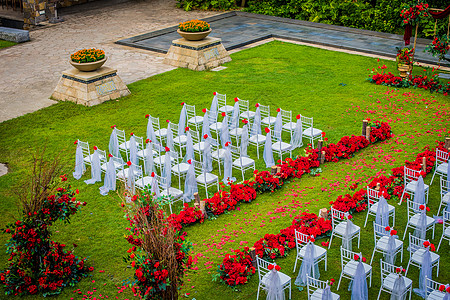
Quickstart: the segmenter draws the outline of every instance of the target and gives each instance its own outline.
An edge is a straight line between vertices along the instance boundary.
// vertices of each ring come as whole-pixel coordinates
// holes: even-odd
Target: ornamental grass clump
[[[71,55],[71,60],[76,63],[86,63],[95,62],[101,60],[105,58],[105,52],[102,50],[101,50],[93,48],[89,49],[83,49],[76,52]]]
[[[183,22],[179,24],[179,30],[185,32],[204,32],[209,30],[210,29],[210,25],[207,22],[199,20],[191,20],[189,21]]]

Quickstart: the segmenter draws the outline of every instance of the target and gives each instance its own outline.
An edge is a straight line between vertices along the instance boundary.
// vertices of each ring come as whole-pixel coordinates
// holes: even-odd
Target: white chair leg
[[[403,239],[404,240],[407,232],[408,226],[409,225],[408,222],[405,228]]]
[[[432,239],[434,239],[435,231],[435,223],[433,223],[432,235]]]
[[[431,186],[436,173],[436,169],[433,174],[432,178],[430,182],[430,186]]]
[[[343,274],[343,272],[341,272],[341,273],[338,284],[337,290],[339,290],[339,289],[341,282]]]
[[[399,205],[401,205],[402,201],[403,198],[405,193],[405,189],[404,188],[402,195],[398,204]]]
[[[364,226],[364,229],[366,227],[368,219],[369,213],[369,209],[366,215]]]
[[[443,238],[443,235],[442,235],[437,248],[436,251],[437,252],[438,252]]]
[[[372,255],[370,262],[370,265],[372,265],[373,260],[375,253],[376,249],[376,245],[375,245]]]
[[[328,249],[330,249],[332,240],[333,238],[334,232],[332,232],[332,234],[330,238]]]
[[[298,256],[296,256],[295,261],[293,272],[294,274],[295,272],[295,271],[298,259]]]
[[[405,270],[405,275],[406,277],[409,269],[410,263],[411,260],[410,260],[407,265],[406,272]]]
[[[358,248],[360,248],[360,233],[358,233]]]
[[[325,254],[325,271],[327,271],[327,251]]]
[[[378,294],[377,300],[379,300],[382,290],[381,286]]]
[[[257,298],[256,299],[258,300],[259,299],[260,287],[258,284]]]

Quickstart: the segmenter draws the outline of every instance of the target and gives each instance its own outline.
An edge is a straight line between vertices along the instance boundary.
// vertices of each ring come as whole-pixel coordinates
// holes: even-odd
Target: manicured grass
[[[324,165],[322,175],[318,177],[305,176],[300,180],[294,180],[275,193],[259,195],[253,203],[241,205],[239,210],[220,216],[216,219],[187,228],[188,237],[194,244],[193,254],[198,256],[198,271],[191,271],[186,278],[182,293],[189,293],[188,299],[255,299],[258,279],[255,274],[249,284],[239,288],[241,293],[211,281],[217,265],[225,254],[239,247],[250,246],[267,233],[275,233],[291,224],[293,217],[303,211],[316,212],[341,194],[351,193],[347,187],[356,182],[362,187],[376,174],[387,174],[392,167],[403,165],[406,158],[412,160],[425,145],[434,145],[434,140],[443,140],[441,129],[449,130],[449,98],[419,90],[399,90],[371,84],[365,80],[369,69],[385,64],[394,72],[394,62],[385,61],[280,42],[274,42],[233,54],[227,69],[219,72],[196,72],[180,68],[129,85],[132,96],[93,107],[78,106],[71,103],[60,103],[33,113],[0,124],[0,162],[8,163],[10,173],[0,178],[1,211],[0,224],[11,222],[17,214],[15,207],[15,186],[27,178],[31,153],[45,146],[49,157],[58,155],[67,166],[67,173],[71,175],[75,152],[74,140],[79,139],[107,150],[111,124],[144,137],[147,123],[144,114],[149,113],[160,118],[163,125],[167,118],[177,123],[182,102],[195,105],[200,116],[202,108],[210,106],[213,91],[227,94],[230,103],[234,97],[250,100],[252,109],[256,102],[271,106],[273,116],[277,107],[292,109],[294,115],[314,116],[314,126],[326,132],[331,142],[337,142],[343,135],[360,134],[361,120],[368,117],[389,122],[395,135],[392,139],[369,147],[349,160]],[[128,292],[118,294],[116,287],[133,274],[122,260],[128,247],[124,237],[128,225],[120,206],[120,199],[114,192],[105,197],[100,196],[98,188],[103,184],[87,185],[81,181],[90,178],[89,169],[79,182],[69,176],[69,183],[80,190],[79,200],[88,203],[69,225],[57,224],[54,228],[54,239],[67,244],[78,243],[75,254],[89,257],[89,261],[96,269],[92,279],[85,279],[77,287],[84,293],[75,297],[72,289],[68,289],[56,299],[81,299],[83,294],[96,287],[99,292],[112,298],[126,299],[133,296]],[[340,278],[339,239],[335,239],[328,253],[328,269],[325,273],[321,265],[321,279]],[[370,224],[361,233],[361,250],[363,255],[370,258],[373,247],[373,231]],[[445,255],[450,249],[445,243],[439,251],[442,256],[440,274],[436,280],[445,283],[450,279],[449,262]],[[294,281],[297,274],[292,272],[295,255],[293,250],[287,258],[275,260]],[[374,259],[371,297],[377,293],[380,283],[379,256]],[[439,183],[436,179],[431,187],[430,202],[431,212],[436,213],[439,203]],[[402,237],[406,219],[406,205],[396,206],[397,212],[396,228]],[[0,235],[0,269],[6,265],[7,257],[5,250],[6,235]],[[350,299],[345,279],[338,292],[342,299]],[[293,284],[293,299],[305,299],[306,291],[299,292]],[[413,267],[408,275],[418,285],[418,269]],[[366,213],[355,214],[355,224],[362,226]],[[406,241],[402,266],[406,266],[409,257]],[[442,226],[438,224],[433,242],[437,245]],[[284,214],[272,212],[278,207],[285,207],[288,212]],[[265,164],[259,159],[257,169],[265,169]],[[256,157],[255,149],[249,148],[249,155]],[[293,153],[304,155],[303,148]],[[235,176],[240,180],[240,174],[235,172]]]
[[[17,43],[9,41],[1,40],[0,41],[0,49],[5,48],[16,45]]]

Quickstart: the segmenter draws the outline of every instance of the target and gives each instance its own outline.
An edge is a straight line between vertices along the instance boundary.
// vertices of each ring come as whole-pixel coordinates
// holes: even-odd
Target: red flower
[[[135,134],[132,132],[131,131],[130,136],[133,136]]]
[[[322,132],[321,135],[323,137],[325,137],[326,133],[324,132]]]
[[[429,241],[425,241],[423,244],[424,247],[429,247],[430,246],[430,242]]]
[[[170,150],[170,148],[166,146],[165,149],[166,152],[169,152]]]
[[[269,133],[270,132],[270,128],[266,127],[265,130],[266,133]]]
[[[275,268],[278,272],[279,271],[281,270],[281,267],[278,265],[276,265]]]
[[[190,130],[189,129],[191,128],[187,127],[185,129],[186,132]]]
[[[255,107],[259,107],[259,105],[261,104],[257,103],[256,102]]]
[[[335,279],[333,278],[331,278],[330,281],[330,286],[331,286],[335,283]]]
[[[78,140],[77,139],[74,143],[74,145],[77,145],[78,144]]]
[[[203,113],[206,113],[207,111],[206,107],[205,109],[204,107],[202,110]]]
[[[350,220],[354,217],[352,215],[348,215],[347,219]]]
[[[446,292],[449,293],[450,293],[450,285],[448,288],[447,286]]]
[[[189,163],[187,164],[191,164],[192,162],[190,158],[187,162]]]
[[[146,139],[145,142],[146,143],[148,143],[152,141],[150,139]]]
[[[269,271],[270,270],[274,269],[274,265],[273,264],[269,264],[268,267]]]
[[[185,102],[181,102],[181,105],[184,106]]]
[[[388,226],[386,226],[385,229],[385,231],[390,231],[390,227]]]
[[[443,292],[445,289],[445,285],[440,285],[439,287],[439,291]]]
[[[149,118],[149,116],[151,115],[147,114],[146,113],[145,118]]]
[[[364,256],[362,259],[362,262],[366,262],[366,258]]]
[[[230,142],[226,142],[225,145],[226,147],[229,146]]]
[[[213,95],[216,95],[218,93],[214,92],[213,91]]]
[[[132,162],[131,161],[127,161],[127,165],[130,166],[131,166]]]
[[[94,271],[94,267],[89,267],[89,271],[91,272]]]
[[[167,121],[165,122],[170,123],[170,120],[168,119],[165,120]]]
[[[155,177],[155,173],[153,171],[151,174],[151,177]]]
[[[94,151],[99,149],[95,146],[93,147]]]
[[[397,235],[397,231],[395,230],[391,230],[390,235],[392,236]]]
[[[296,117],[297,120],[301,118],[301,115],[299,113]]]
[[[205,139],[209,138],[208,137],[208,134],[206,134],[202,137]]]
[[[425,208],[425,206],[424,205],[420,205],[419,208],[420,210],[424,210]]]
[[[356,253],[354,256],[354,260],[358,261],[359,259],[359,257]]]
[[[244,124],[248,124],[248,120],[247,119],[243,119],[242,121]]]
[[[111,129],[114,129],[116,126],[117,125],[113,125],[112,124]]]
[[[113,155],[111,154],[107,155],[110,157],[113,157]]]
[[[277,108],[277,112],[280,112],[281,110],[281,108]]]
[[[225,117],[227,115],[225,114],[227,113],[223,112],[221,113],[222,117]]]
[[[235,97],[234,100],[236,102],[240,101],[239,100],[239,98]]]

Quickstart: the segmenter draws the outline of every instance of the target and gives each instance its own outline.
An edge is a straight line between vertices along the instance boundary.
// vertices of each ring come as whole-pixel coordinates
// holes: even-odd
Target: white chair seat
[[[189,119],[188,118],[188,123],[199,124],[203,122],[203,116],[197,116],[193,117]]]
[[[310,137],[316,137],[321,135],[322,134],[322,130],[316,129],[318,128],[313,128],[309,127],[303,131],[303,136]]]
[[[253,119],[255,115],[255,112],[251,111],[246,111],[240,114],[241,119],[242,118],[245,119]]]
[[[172,187],[169,187],[169,189],[165,188],[165,189],[161,191],[161,196],[171,196],[175,199],[176,199],[182,196],[183,194],[184,193],[180,190]],[[169,193],[166,192],[169,191]]]
[[[126,168],[117,172],[117,177],[120,179],[127,179],[129,176],[129,171],[130,169],[128,168]],[[138,175],[139,175],[139,171],[134,170],[136,171],[134,171],[135,176]]]
[[[393,290],[395,281],[398,277],[398,275],[393,273],[389,273],[383,281],[383,287],[388,290],[392,291]],[[412,280],[406,277],[403,277],[404,279],[406,291],[412,284]]]
[[[343,236],[345,235],[347,221],[343,221],[336,226],[334,230],[336,234]],[[351,237],[360,231],[360,227],[354,224],[353,223],[352,232],[350,232]]]
[[[123,164],[118,163],[120,162],[113,161],[115,168],[115,170],[121,169],[123,166]],[[101,165],[101,169],[106,172],[108,163],[105,163]]]
[[[358,264],[358,262],[354,260],[350,260],[344,267],[343,272],[348,275],[352,277],[354,277],[356,273],[356,269]],[[365,263],[362,263],[364,267],[364,269],[366,276],[371,271],[372,267],[369,265]]]
[[[261,120],[261,123],[269,125],[271,125],[275,124],[276,121],[276,117],[270,116],[266,117]]]
[[[245,168],[250,166],[254,164],[255,162],[254,160],[248,157],[243,157],[236,159],[233,163],[233,165],[238,167],[241,168]]]
[[[222,127],[222,122],[217,122],[210,125],[210,130],[217,130],[217,131],[221,129]]]
[[[84,161],[88,163],[91,163],[93,158],[93,154],[90,154],[90,155],[83,158]],[[100,161],[107,159],[102,155],[99,153],[99,157]]]
[[[405,190],[412,192],[414,192],[416,190],[417,184],[419,182],[415,181],[412,181],[410,182],[406,185]],[[429,188],[430,187],[426,184],[424,184],[424,189],[426,192]]]
[[[436,172],[442,174],[447,174],[448,163],[443,163],[437,166],[439,167],[436,168]]]
[[[203,184],[210,184],[214,182],[218,181],[218,176],[215,175],[210,173],[206,173],[204,176],[204,174],[200,174],[200,175],[196,177],[197,182]]]
[[[157,156],[154,160],[154,163],[158,165],[160,165],[164,164],[165,160],[165,155],[163,155],[158,157]],[[171,162],[175,159],[171,156],[170,155]]]
[[[322,300],[323,289],[317,289],[311,294],[310,299],[313,300]],[[339,300],[340,298],[340,296],[339,295],[332,292],[331,293],[332,299],[335,300]]]
[[[156,131],[155,130],[155,135],[158,137],[163,137],[167,136],[167,128],[162,128],[160,129]]]
[[[450,192],[446,193],[442,198],[442,202],[447,203],[449,203],[450,201]]]
[[[139,187],[143,188],[149,185],[151,186],[152,183],[154,179],[154,177],[148,176],[144,177],[143,177],[135,182],[135,185]]]
[[[422,248],[417,250],[412,254],[411,260],[419,264],[421,264],[423,259],[423,256],[425,252],[425,249]],[[431,264],[434,264],[438,259],[439,261],[440,256],[434,252],[430,252],[431,256]]]
[[[129,142],[129,140],[123,143],[119,144],[119,149],[125,150],[129,149],[130,140]]]
[[[220,159],[223,160],[224,158],[225,153],[225,149],[221,149],[223,148],[216,150],[211,153],[211,156],[216,159]]]
[[[204,150],[205,143],[204,142],[200,142],[193,145],[193,147],[194,151],[201,152],[205,151]]]
[[[418,214],[413,215],[410,219],[408,223],[413,226],[416,227],[418,227],[419,224],[418,224],[421,213],[416,213]],[[431,226],[435,221],[435,219],[431,217],[427,216],[426,217],[426,227]]]
[[[293,147],[289,144],[284,142],[282,142],[279,141],[272,144],[272,149],[276,151],[287,151],[291,149]]]
[[[171,168],[172,172],[178,174],[183,174],[187,173],[187,172],[189,168],[189,164],[187,163],[181,163],[176,165]]]
[[[146,148],[137,152],[137,156],[142,158],[147,156],[149,149]],[[154,150],[151,150],[153,154],[154,155],[158,153]]]
[[[384,236],[380,238],[376,244],[376,248],[381,250],[385,252],[388,250],[388,244],[389,238],[388,236]],[[395,245],[394,249],[397,250],[402,247],[403,243],[403,242],[397,239],[395,239]]]
[[[447,227],[443,234],[444,236],[449,237],[450,237],[450,227]]]
[[[280,285],[283,286],[288,283],[291,279],[291,277],[281,272],[278,272],[280,279]],[[261,282],[264,286],[265,289],[267,289],[268,285],[268,278],[271,272],[268,272],[262,277]]]
[[[327,250],[319,246],[315,245],[313,245],[314,247],[314,251],[315,257],[314,255],[314,260],[316,260],[321,257],[325,255],[327,251]],[[306,245],[300,249],[299,256],[303,258],[305,256],[306,246]]]
[[[233,106],[226,105],[219,108],[220,113],[221,112],[224,112],[228,114],[229,113],[233,111]]]
[[[230,135],[233,136],[240,136],[242,133],[243,129],[241,128],[237,128],[230,130]]]
[[[433,291],[428,295],[426,299],[429,300],[443,300],[445,295],[444,293],[434,290],[435,291]]]
[[[258,134],[256,135],[255,135],[249,138],[249,141],[256,144],[264,144],[265,142],[266,137],[264,135]]]
[[[370,207],[370,212],[374,213],[375,214],[376,214],[378,207],[379,202],[378,204],[378,202],[374,204]],[[388,212],[390,213],[395,210],[395,207],[389,204],[388,205]]]
[[[187,140],[187,136],[185,135],[180,135],[182,136],[178,136],[173,139],[174,143],[179,144],[186,144]]]
[[[289,130],[289,131],[293,131],[296,127],[296,123],[294,122],[289,122],[285,124],[282,127],[282,129]]]

